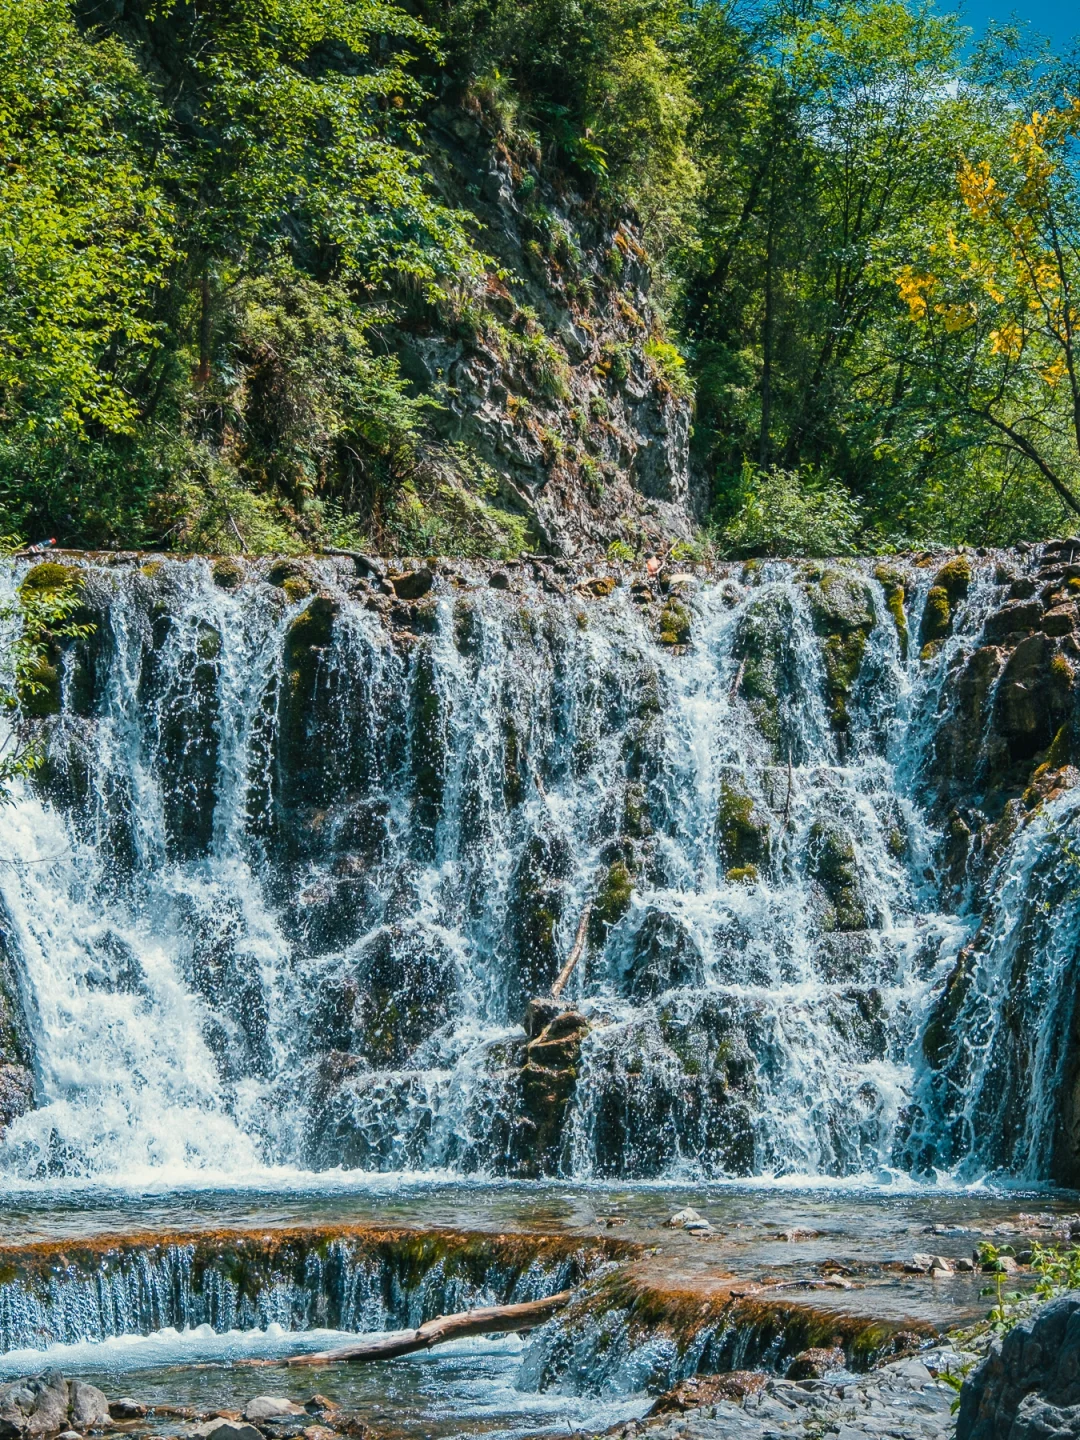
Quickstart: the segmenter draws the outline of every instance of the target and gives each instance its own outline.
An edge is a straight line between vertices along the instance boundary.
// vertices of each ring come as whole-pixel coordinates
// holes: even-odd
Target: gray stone
[[[1080,1405],[1064,1408],[1055,1407],[1034,1394],[1030,1394],[1021,1401],[1009,1432],[1009,1440],[1076,1440],[1080,1435]]]
[[[255,1422],[279,1416],[292,1416],[306,1414],[304,1407],[286,1398],[266,1395],[253,1398],[243,1409],[243,1418],[248,1421]]]
[[[1080,1437],[1080,1292],[1073,1291],[1043,1306],[993,1345],[985,1361],[963,1385],[957,1425],[957,1440],[1034,1440],[1038,1437],[1065,1436]]]
[[[261,1432],[252,1425],[228,1420],[221,1420],[208,1432],[207,1440],[264,1440]]]
[[[17,1379],[0,1388],[0,1440],[22,1440],[22,1437],[55,1435],[68,1428],[68,1384],[60,1371],[51,1368],[38,1377]]]
[[[104,1393],[96,1387],[80,1380],[72,1380],[68,1386],[69,1416],[72,1426],[81,1431],[107,1426],[111,1419],[109,1403]]]

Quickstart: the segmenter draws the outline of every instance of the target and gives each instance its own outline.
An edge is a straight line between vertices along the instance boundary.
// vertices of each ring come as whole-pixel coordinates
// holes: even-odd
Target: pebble
[[[666,1223],[669,1228],[680,1228],[693,1233],[710,1233],[713,1229],[711,1223],[691,1207],[687,1207],[675,1213]]]

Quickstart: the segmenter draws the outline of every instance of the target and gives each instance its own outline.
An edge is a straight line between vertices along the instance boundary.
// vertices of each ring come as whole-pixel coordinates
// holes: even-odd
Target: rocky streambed
[[[74,1216],[25,1197],[13,1218],[26,1237],[0,1246],[0,1382],[0,1421],[9,1437],[57,1433],[59,1374],[105,1393],[110,1427],[140,1434],[206,1437],[221,1424],[255,1427],[262,1440],[329,1440],[329,1436],[599,1433],[615,1426],[668,1430],[692,1409],[691,1425],[753,1436],[830,1417],[902,1409],[917,1388],[927,1424],[948,1424],[948,1397],[926,1370],[957,1369],[942,1343],[946,1331],[985,1315],[987,1275],[964,1267],[983,1245],[1011,1253],[1009,1286],[1029,1284],[1023,1262],[1033,1240],[1065,1241],[1080,1220],[1064,1196],[1033,1212],[993,1196],[780,1194],[737,1190],[688,1191],[475,1188],[471,1200],[451,1185],[409,1192],[233,1200],[234,1227],[214,1227],[217,1196],[170,1202],[189,1228],[161,1227],[168,1199],[148,1202],[155,1230],[105,1231],[109,1207],[89,1208],[81,1236]],[[441,1313],[543,1297],[565,1288],[571,1302],[528,1334],[458,1342],[414,1357],[368,1365],[307,1363],[306,1355],[347,1345],[357,1334],[411,1329]],[[449,1228],[437,1221],[457,1205],[488,1217],[488,1229]],[[83,1435],[106,1420],[76,1419],[71,1397],[64,1427]],[[326,1218],[334,1210],[353,1212],[350,1223]],[[217,1440],[257,1440],[223,1429]],[[386,1224],[388,1211],[413,1223]]]

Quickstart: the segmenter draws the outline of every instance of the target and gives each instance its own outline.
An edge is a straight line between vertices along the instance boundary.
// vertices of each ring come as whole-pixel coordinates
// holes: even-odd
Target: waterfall
[[[4,813],[0,925],[34,1053],[36,1104],[0,1141],[0,1171],[11,1183],[51,1177],[238,1180],[277,1171],[421,1170],[598,1177],[861,1176],[990,1161],[1038,1168],[1035,1134],[998,1157],[983,1147],[988,1123],[970,1110],[946,1120],[924,1058],[923,1030],[974,920],[934,874],[940,836],[927,804],[926,768],[956,652],[972,646],[990,590],[977,582],[951,637],[930,661],[908,655],[874,567],[771,564],[681,586],[689,644],[673,644],[640,591],[550,593],[521,570],[508,590],[459,565],[417,602],[392,605],[345,560],[247,566],[243,581],[200,559],[89,568],[85,598],[97,629],[64,655],[47,771]],[[527,1001],[550,987],[591,900],[587,947],[565,997],[583,1019],[548,1080],[521,1027]],[[1039,835],[1031,831],[1009,885],[1038,868]],[[909,576],[909,621],[915,629],[929,580]]]

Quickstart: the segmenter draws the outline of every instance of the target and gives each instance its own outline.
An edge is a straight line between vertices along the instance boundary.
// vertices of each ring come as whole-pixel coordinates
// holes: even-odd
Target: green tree
[[[744,459],[788,469],[826,467],[858,492],[872,467],[879,418],[897,382],[895,367],[879,345],[880,326],[896,311],[896,293],[882,256],[899,243],[906,223],[951,182],[953,124],[947,96],[958,65],[959,31],[953,21],[892,0],[827,0],[801,6],[771,5],[753,30],[739,30],[725,7],[705,7],[694,43],[698,57],[695,90],[701,119],[695,139],[704,175],[695,250],[688,253],[682,315],[699,371],[699,425],[721,478],[738,474]]]
[[[908,364],[921,375],[940,420],[964,423],[980,443],[1020,462],[1020,473],[1050,488],[1068,510],[1080,515],[1080,174],[1077,169],[1080,101],[1065,95],[1058,103],[1011,117],[1004,139],[987,154],[962,153],[957,164],[954,197],[931,212],[928,238],[916,260],[900,268],[895,278],[915,335]]]

